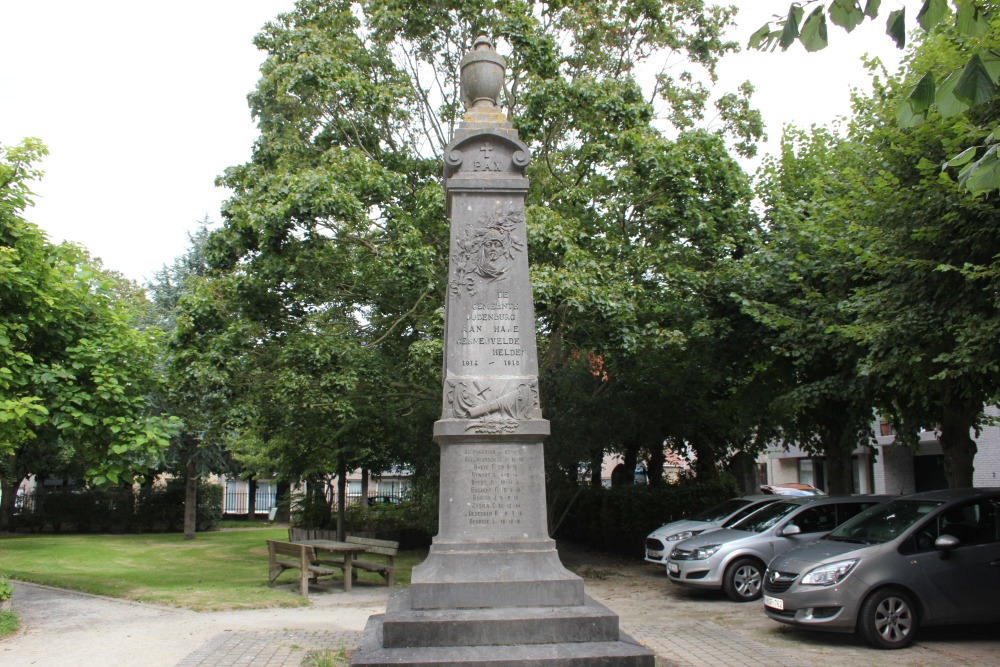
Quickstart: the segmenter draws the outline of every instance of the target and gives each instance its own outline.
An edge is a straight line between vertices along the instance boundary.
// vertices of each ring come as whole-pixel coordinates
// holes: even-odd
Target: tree
[[[440,409],[441,328],[448,239],[440,181],[442,152],[461,113],[457,78],[460,61],[480,32],[491,31],[509,60],[508,113],[535,156],[529,168],[528,228],[543,374],[557,371],[575,350],[623,360],[640,360],[646,347],[677,345],[684,335],[668,325],[672,314],[656,304],[680,271],[690,238],[709,240],[724,256],[736,251],[730,242],[752,224],[745,181],[732,197],[725,193],[738,171],[724,156],[724,135],[749,154],[762,132],[761,118],[748,107],[749,87],[717,100],[718,126],[703,128],[711,91],[666,66],[680,60],[712,77],[719,55],[736,47],[720,38],[732,11],[693,0],[662,4],[593,1],[564,6],[541,3],[489,3],[456,1],[435,3],[304,1],[265,27],[255,43],[269,54],[250,105],[262,131],[250,162],[228,169],[219,183],[233,189],[222,227],[209,242],[213,266],[232,280],[235,309],[256,327],[252,349],[243,358],[251,384],[238,454],[245,460],[282,461],[285,474],[301,473],[343,455],[344,465],[360,464],[371,450],[353,436],[417,412],[423,419]],[[655,125],[661,120],[684,132],[684,140],[669,141]],[[661,64],[660,73],[639,85],[639,65]],[[690,211],[683,225],[672,226],[671,211]],[[291,389],[277,396],[274,390],[278,375]],[[698,156],[702,144],[711,149],[711,157]]]
[[[834,392],[844,398],[865,397],[899,427],[901,441],[914,443],[917,426],[939,425],[948,486],[971,486],[976,447],[969,432],[984,423],[983,405],[996,401],[997,317],[993,279],[1000,240],[995,196],[977,197],[939,171],[939,164],[967,138],[975,121],[966,116],[929,112],[925,123],[905,128],[893,122],[899,103],[911,83],[935,67],[944,67],[960,58],[961,43],[943,30],[927,37],[913,52],[905,78],[892,78],[876,85],[873,97],[856,99],[855,115],[844,138],[819,131],[797,137],[799,152],[782,162],[779,181],[767,181],[766,194],[774,218],[783,211],[790,224],[769,243],[782,263],[773,275],[787,277],[785,283],[811,285],[820,308],[800,320],[785,320],[789,309],[772,306],[778,326],[813,326],[822,345],[841,347],[838,358],[852,362],[840,375],[845,382]],[[818,366],[805,356],[818,348],[813,340],[797,337],[809,344],[790,348],[792,357]],[[789,232],[811,242],[780,249]],[[796,303],[779,292],[771,304]]]
[[[847,216],[856,191],[849,175],[857,163],[859,148],[819,127],[809,133],[788,129],[783,139],[780,156],[769,158],[762,167],[759,191],[763,201],[768,232],[761,251],[746,258],[740,294],[744,308],[762,327],[750,340],[760,367],[770,379],[770,409],[777,433],[787,442],[826,458],[830,493],[852,493],[851,456],[858,446],[873,439],[872,427],[875,383],[861,371],[866,349],[844,330],[854,324],[857,316],[848,305],[866,278],[857,268],[857,247],[846,234],[854,220]]]
[[[927,35],[945,29],[960,47],[963,57],[947,66],[925,71],[898,103],[897,119],[905,127],[912,127],[924,121],[932,107],[944,116],[965,115],[977,125],[961,152],[942,161],[942,170],[961,168],[958,182],[974,194],[985,194],[1000,189],[1000,128],[996,102],[1000,89],[1000,58],[997,54],[1000,19],[996,4],[987,0],[924,0],[915,20]],[[748,48],[773,49],[779,45],[784,51],[797,40],[810,52],[827,47],[827,13],[834,24],[850,32],[865,20],[877,18],[882,0],[866,0],[863,9],[860,0],[836,0],[826,3],[815,0],[792,3],[786,16],[767,23],[751,36]],[[907,35],[905,6],[889,12],[885,30],[900,49],[904,48]],[[805,6],[815,6],[804,22]]]
[[[183,425],[174,435],[161,461],[161,471],[168,471],[185,481],[184,538],[195,538],[198,480],[212,473],[233,473],[239,468],[230,454],[224,433],[235,393],[227,386],[232,359],[241,349],[232,345],[238,325],[215,310],[220,289],[210,278],[205,253],[209,233],[207,217],[191,238],[187,253],[161,269],[147,287],[153,308],[153,323],[167,335],[160,362],[168,379],[158,399],[162,408],[180,419]],[[209,312],[216,317],[205,317]]]
[[[66,473],[94,484],[129,482],[132,476],[152,464],[166,445],[175,423],[168,416],[150,413],[146,395],[161,381],[155,372],[157,337],[155,330],[138,328],[144,300],[135,285],[104,269],[81,248],[70,244],[52,245],[37,227],[21,218],[30,201],[29,181],[41,175],[32,164],[47,153],[40,141],[30,139],[15,147],[0,147],[0,390],[0,445],[3,504],[0,527],[9,527],[17,488],[28,474]]]

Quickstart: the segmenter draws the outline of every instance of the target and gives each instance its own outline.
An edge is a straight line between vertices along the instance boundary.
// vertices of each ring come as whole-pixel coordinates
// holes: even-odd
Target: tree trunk
[[[0,532],[10,531],[13,530],[14,511],[16,502],[17,491],[24,478],[23,476],[16,476],[12,478],[4,477],[0,479],[0,494],[2,494],[2,498],[0,498]],[[9,459],[14,459],[12,455]]]
[[[347,469],[346,460],[342,454],[338,459],[337,482],[337,541],[345,541],[346,535],[346,505]]]
[[[276,482],[275,503],[277,510],[275,517],[276,523],[288,523],[290,520],[290,505],[289,501],[290,489],[290,483],[283,481]]]
[[[184,540],[190,540],[195,539],[197,516],[197,490],[198,480],[197,467],[195,462],[192,460],[187,463],[186,469],[184,518]]]
[[[361,472],[361,497],[360,501],[363,508],[368,505],[369,491],[369,471],[367,467],[362,467]]]
[[[635,443],[629,443],[625,448],[623,455],[623,463],[627,480],[626,484],[630,486],[635,484],[635,471],[637,466],[639,445]]]
[[[730,459],[729,466],[730,471],[736,479],[739,486],[744,494],[750,494],[759,493],[759,484],[757,478],[757,470],[754,458],[750,455],[743,451],[735,453]]]
[[[978,403],[971,405],[959,400],[945,404],[941,428],[940,443],[942,448],[945,477],[949,488],[964,488],[973,486],[974,460],[978,449],[975,441],[970,434],[982,409],[982,405]]]
[[[853,487],[852,450],[841,447],[832,447],[826,453],[827,480],[828,486],[827,492],[831,495],[848,495],[852,493]]]
[[[248,489],[247,518],[250,522],[255,519],[256,509],[257,480],[255,476],[252,476],[247,479]]]
[[[713,444],[698,438],[690,443],[695,455],[694,467],[696,477],[703,480],[711,479],[716,477],[718,473],[716,466],[715,455],[715,450]]]
[[[653,446],[647,465],[647,479],[650,487],[660,487],[663,483],[663,470],[666,459],[665,445],[662,439],[658,446]]]

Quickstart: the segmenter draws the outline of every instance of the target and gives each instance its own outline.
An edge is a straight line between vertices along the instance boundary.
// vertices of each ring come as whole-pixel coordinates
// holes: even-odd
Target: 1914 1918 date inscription
[[[519,471],[524,461],[523,454],[501,448],[488,448],[476,447],[467,452],[464,457],[465,463],[470,471],[470,497],[467,514],[469,525],[478,526],[514,527],[521,524],[523,513],[521,504],[522,498]]]
[[[509,302],[509,291],[497,291],[497,300],[491,303],[479,302],[471,304],[471,311],[467,313],[459,335],[454,340],[455,344],[461,347],[466,346],[485,347],[489,350],[486,354],[487,359],[480,359],[478,355],[460,361],[462,368],[499,365],[504,366],[521,366],[521,358],[525,353],[521,336],[521,325],[518,319],[519,304]]]

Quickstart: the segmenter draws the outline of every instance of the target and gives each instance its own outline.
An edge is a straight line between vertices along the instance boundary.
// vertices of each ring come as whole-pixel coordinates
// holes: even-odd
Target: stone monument
[[[446,308],[443,412],[433,431],[441,450],[439,529],[426,560],[413,569],[411,589],[392,592],[385,615],[371,616],[352,664],[361,665],[623,665],[653,667],[654,655],[620,632],[617,615],[585,595],[582,579],[561,566],[554,542],[548,535],[542,442],[550,430],[540,411],[534,313],[528,267],[524,199],[529,183],[523,174],[531,156],[497,104],[505,75],[505,60],[495,52],[489,39],[481,36],[461,64],[462,95],[467,111],[445,153],[444,179],[451,230]]]

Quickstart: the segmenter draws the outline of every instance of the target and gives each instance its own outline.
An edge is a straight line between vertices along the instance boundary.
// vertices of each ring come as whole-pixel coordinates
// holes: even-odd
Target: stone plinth
[[[441,419],[434,425],[434,438],[442,450],[438,530],[426,560],[413,569],[411,590],[393,592],[386,614],[370,618],[353,665],[610,665],[653,667],[653,655],[620,632],[617,615],[585,596],[582,579],[564,568],[548,532],[542,444],[550,429],[540,410],[534,309],[528,270],[524,199],[529,183],[524,173],[531,156],[496,104],[502,82],[503,61],[482,37],[463,63],[462,79],[476,89],[462,94],[471,105],[444,156],[447,208],[451,221],[449,277],[445,313],[445,348]]]

